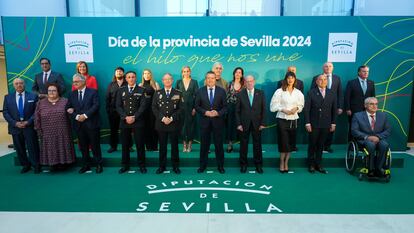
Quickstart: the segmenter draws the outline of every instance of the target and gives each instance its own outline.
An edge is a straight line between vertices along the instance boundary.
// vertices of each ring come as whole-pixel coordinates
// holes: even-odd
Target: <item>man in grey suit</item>
[[[374,97],[369,97],[364,100],[365,106],[365,111],[355,113],[352,119],[351,129],[352,135],[356,140],[368,150],[369,156],[369,171],[368,176],[384,176],[384,167],[387,153],[389,146],[388,142],[386,140],[389,136],[391,132],[391,128],[386,115],[384,112],[378,112],[378,100]]]
[[[42,72],[38,74],[35,75],[35,79],[32,87],[32,91],[36,94],[38,94],[39,99],[46,97],[47,97],[47,87],[48,83],[54,83],[58,84],[62,93],[62,95],[65,91],[65,86],[63,78],[61,74],[53,71],[51,69],[51,64],[49,59],[47,58],[41,58],[40,61]]]

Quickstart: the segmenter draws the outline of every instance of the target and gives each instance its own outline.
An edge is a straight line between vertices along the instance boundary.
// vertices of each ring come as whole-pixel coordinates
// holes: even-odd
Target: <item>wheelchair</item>
[[[391,175],[390,168],[391,168],[392,156],[390,148],[389,147],[386,154],[386,158],[384,166],[384,177],[368,177],[369,168],[368,170],[369,164],[369,154],[367,149],[365,148],[354,139],[348,143],[347,154],[346,152],[345,161],[346,169],[350,174],[354,174],[358,166],[359,170],[358,179],[361,182],[364,178],[380,180],[384,180],[387,184],[391,179]]]

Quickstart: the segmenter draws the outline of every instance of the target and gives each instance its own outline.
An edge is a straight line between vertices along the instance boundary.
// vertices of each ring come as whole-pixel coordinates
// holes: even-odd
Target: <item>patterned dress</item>
[[[226,128],[226,141],[229,142],[234,142],[238,137],[238,133],[236,123],[236,115],[235,117],[237,97],[235,96],[243,89],[243,85],[240,89],[236,90],[234,86],[234,82],[233,81],[228,85],[227,96],[227,107]]]
[[[69,164],[75,162],[75,155],[69,118],[66,112],[66,105],[68,101],[66,98],[61,98],[55,103],[51,103],[46,97],[38,102],[35,112],[35,128],[38,132],[41,140],[40,147],[40,164],[50,166],[60,164]]]

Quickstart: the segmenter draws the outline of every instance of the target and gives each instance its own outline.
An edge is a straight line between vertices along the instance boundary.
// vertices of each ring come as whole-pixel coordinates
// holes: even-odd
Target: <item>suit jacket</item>
[[[363,111],[365,110],[364,101],[367,97],[375,97],[375,89],[374,82],[371,80],[367,79],[367,89],[365,94],[364,96],[363,91],[361,85],[358,78],[352,80],[348,81],[346,88],[345,95],[345,109],[346,111],[351,110],[353,114],[357,112]]]
[[[144,127],[145,123],[149,123],[150,122],[145,122],[143,116],[147,105],[147,101],[145,97],[145,88],[136,85],[132,93],[129,93],[128,86],[121,87],[117,92],[116,103],[116,109],[121,119],[120,124],[120,128],[129,128]],[[135,116],[135,122],[132,124],[127,124],[125,120],[126,116]]]
[[[265,104],[265,99],[264,92],[259,89],[254,88],[254,93],[252,105],[250,105],[247,89],[243,89],[237,94],[236,111],[236,126],[242,125],[244,130],[248,130],[251,122],[255,131],[259,130],[260,125],[265,125],[265,111],[266,113]]]
[[[99,96],[96,90],[88,88],[85,88],[85,92],[83,98],[81,102],[79,102],[79,97],[78,90],[71,92],[68,99],[68,108],[74,108],[74,112],[71,115],[71,119],[74,121],[73,126],[75,130],[79,130],[80,125],[84,125],[90,129],[95,129],[100,128],[100,120],[99,109],[100,105],[99,100]],[[75,119],[76,115],[81,115],[84,114],[88,117],[84,122],[79,122]]]
[[[32,91],[37,94],[47,94],[47,84],[45,85],[43,80],[44,76],[43,77],[43,72],[40,73],[35,75],[35,79],[32,87]],[[61,74],[53,71],[52,70],[48,78],[47,83],[57,83],[60,88],[62,94],[64,93],[66,89],[65,87],[64,80]]]
[[[21,132],[21,129],[16,127],[16,123],[20,120],[18,108],[16,101],[16,92],[12,92],[4,97],[3,110],[3,115],[5,119],[8,123],[8,134],[17,134]],[[28,126],[26,127],[33,128],[34,126],[34,114],[38,98],[35,94],[25,91],[24,106],[24,121],[28,121]]]
[[[334,74],[332,74],[332,82],[330,90],[334,93],[335,93],[337,100],[337,108],[343,109],[343,104],[344,100],[342,86],[341,82],[340,77]],[[317,88],[316,80],[319,75],[315,76],[314,75],[312,82],[311,89],[313,88]]]
[[[203,86],[205,87],[200,88],[197,92],[195,103],[195,107],[196,111],[200,114],[200,123],[201,127],[208,127],[211,121],[214,127],[224,127],[224,116],[227,112],[226,91],[222,88],[218,86],[215,86],[215,90],[213,106],[210,106],[209,96],[208,95],[207,86]],[[220,116],[212,118],[205,116],[205,111],[216,110]]]
[[[387,139],[391,132],[391,128],[385,113],[377,111],[376,113],[374,130],[372,130],[366,111],[362,111],[354,114],[352,119],[351,130],[352,136],[356,139],[361,143],[369,136],[376,136],[383,140]]]
[[[155,130],[162,131],[171,132],[180,130],[182,125],[183,101],[182,93],[179,90],[172,88],[170,92],[170,96],[167,97],[165,89],[163,89],[156,91],[152,100],[152,110],[155,117]],[[165,124],[161,121],[163,117],[172,117],[173,121],[168,125]]]
[[[296,88],[302,92],[303,94],[304,92],[304,86],[303,81],[302,81],[298,79],[296,79],[296,85],[295,89]],[[276,90],[282,87],[282,84],[283,80],[279,80],[277,84],[277,88]]]
[[[304,114],[305,118],[305,124],[311,124],[312,128],[330,128],[331,124],[335,124],[336,118],[336,109],[337,111],[336,97],[333,92],[329,89],[325,89],[325,98],[323,98],[318,88],[312,88],[308,93],[307,98],[305,102]]]

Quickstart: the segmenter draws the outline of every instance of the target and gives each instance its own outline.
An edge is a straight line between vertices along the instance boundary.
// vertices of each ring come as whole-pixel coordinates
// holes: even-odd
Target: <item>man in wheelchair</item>
[[[384,173],[384,167],[386,160],[386,155],[389,149],[389,145],[386,140],[389,136],[391,132],[391,128],[385,113],[378,111],[378,100],[374,97],[369,97],[364,100],[365,111],[355,113],[352,119],[351,129],[352,135],[356,141],[368,151],[368,177],[383,177],[387,174]]]

